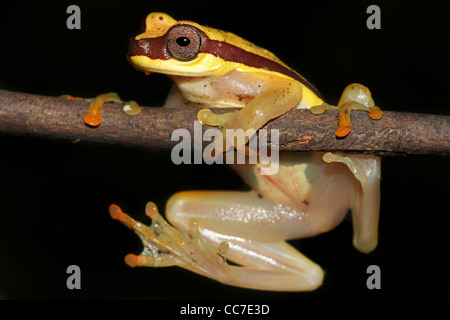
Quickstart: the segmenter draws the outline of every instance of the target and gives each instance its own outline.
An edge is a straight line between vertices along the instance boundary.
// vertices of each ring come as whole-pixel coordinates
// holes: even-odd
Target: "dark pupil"
[[[178,37],[176,40],[176,42],[179,46],[184,47],[188,46],[190,44],[190,40],[186,37]]]

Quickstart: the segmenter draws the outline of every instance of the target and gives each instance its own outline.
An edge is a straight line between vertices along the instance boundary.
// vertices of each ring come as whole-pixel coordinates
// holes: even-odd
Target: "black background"
[[[263,292],[226,286],[178,268],[130,268],[123,263],[124,254],[141,252],[140,240],[130,231],[109,217],[107,207],[116,202],[135,218],[149,222],[144,213],[145,202],[153,200],[163,212],[166,200],[176,191],[203,189],[246,189],[240,179],[226,166],[189,165],[175,166],[170,159],[170,153],[156,153],[147,150],[0,135],[0,297],[5,298],[85,298],[149,298],[153,299],[242,298],[294,299],[313,298],[450,298],[448,182],[450,178],[447,158],[435,156],[411,156],[384,159],[382,169],[382,196],[379,247],[367,256],[351,246],[352,227],[349,219],[327,234],[290,242],[325,269],[326,275],[323,286],[316,291],[307,293]],[[163,11],[178,19],[190,20],[233,32],[273,52],[317,87],[330,103],[336,103],[346,84],[359,81],[369,87],[377,104],[385,110],[448,115],[448,49],[449,37],[448,8],[443,7],[444,1],[348,1],[328,2],[318,1],[272,2],[140,1],[38,1],[12,4],[0,10],[0,89],[55,96],[62,94],[89,97],[116,90],[125,100],[134,99],[144,105],[161,106],[171,81],[156,73],[147,77],[131,68],[125,59],[129,37],[137,34],[140,23],[150,11]],[[81,290],[68,290],[66,269],[71,263],[81,267]],[[66,9],[72,3],[81,7],[81,30],[68,30]],[[366,9],[372,3],[381,7],[381,30],[368,30]],[[381,290],[368,290],[366,268],[373,263],[381,268]],[[86,177],[95,169],[95,180]]]

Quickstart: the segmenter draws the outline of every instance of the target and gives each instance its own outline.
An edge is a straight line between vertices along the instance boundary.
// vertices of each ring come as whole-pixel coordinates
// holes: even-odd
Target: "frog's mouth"
[[[144,72],[147,74],[154,72],[169,75],[191,77],[195,77],[214,76],[220,74],[226,73],[225,65],[217,62],[211,55],[205,54],[199,54],[195,60],[191,61],[181,61],[173,59],[166,60],[160,59],[152,59],[144,55],[128,55],[127,57],[128,61],[136,70]]]

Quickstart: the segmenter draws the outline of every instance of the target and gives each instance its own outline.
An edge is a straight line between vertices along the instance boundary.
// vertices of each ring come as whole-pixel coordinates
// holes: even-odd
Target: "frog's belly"
[[[265,91],[270,84],[267,83],[257,78],[248,78],[243,72],[232,72],[222,77],[215,78],[213,77],[180,77],[172,76],[178,87],[180,93],[184,99],[200,106],[222,108],[231,108],[233,107],[242,108],[253,99]],[[316,95],[308,88],[302,85],[302,98],[295,108],[304,109],[309,109],[313,106],[322,104],[324,101]]]

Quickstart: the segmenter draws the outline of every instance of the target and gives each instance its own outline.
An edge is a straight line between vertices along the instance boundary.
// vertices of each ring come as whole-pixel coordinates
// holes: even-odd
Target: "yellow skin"
[[[263,290],[298,291],[315,290],[323,281],[323,272],[321,268],[288,244],[285,240],[313,236],[330,230],[342,221],[348,210],[352,211],[354,230],[353,244],[358,250],[368,253],[377,246],[377,238],[380,196],[379,186],[380,174],[380,159],[374,156],[337,154],[316,152],[302,153],[280,153],[279,172],[273,176],[261,175],[263,164],[232,166],[253,189],[248,192],[193,191],[177,193],[168,200],[165,215],[174,227],[170,226],[159,214],[155,205],[150,202],[147,206],[146,213],[155,222],[149,227],[134,220],[115,205],[110,206],[111,216],[130,227],[140,236],[145,248],[140,256],[128,255],[124,260],[131,266],[166,266],[177,265],[226,284]],[[233,34],[186,21],[178,22],[164,13],[152,13],[146,17],[146,30],[135,38],[128,55],[129,62],[137,69],[147,73],[156,72],[166,74],[174,80],[175,84],[166,100],[165,107],[191,106],[196,107],[242,107],[239,112],[215,115],[208,109],[199,110],[198,117],[202,123],[226,129],[259,129],[267,122],[295,108],[306,108],[318,113],[337,108],[341,112],[340,125],[336,135],[345,136],[350,129],[349,112],[354,109],[369,110],[371,118],[379,118],[383,114],[375,105],[367,88],[356,83],[346,88],[337,107],[326,104],[315,89],[302,77],[282,63],[275,55]],[[89,114],[98,114],[102,103],[92,106]],[[224,258],[234,262],[240,266],[229,265]],[[191,44],[190,52],[182,51]]]

